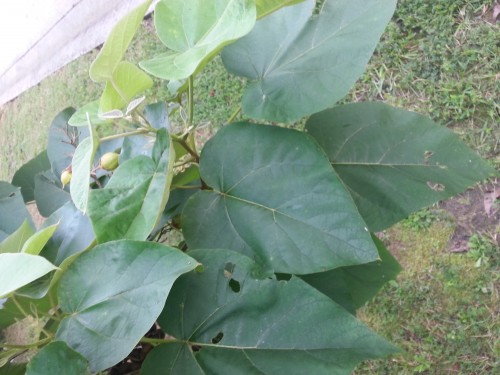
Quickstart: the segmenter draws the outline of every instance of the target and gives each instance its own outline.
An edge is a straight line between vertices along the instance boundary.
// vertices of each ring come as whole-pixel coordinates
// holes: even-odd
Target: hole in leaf
[[[441,192],[445,190],[445,186],[439,183],[435,183],[435,182],[428,181],[427,183],[428,187],[437,192]]]
[[[191,348],[194,353],[199,352],[202,348],[201,346],[197,345],[191,345]]]
[[[240,284],[238,281],[231,278],[229,282],[229,285],[232,291],[236,293],[239,293],[241,289]]]
[[[424,164],[427,165],[429,164],[429,160],[430,158],[433,154],[433,152],[431,151],[425,151],[424,154]]]
[[[289,281],[291,279],[292,275],[290,274],[280,273],[276,273],[276,279],[279,281]]]
[[[231,279],[232,275],[233,275],[234,271],[236,265],[232,263],[229,262],[225,264],[224,269],[224,277],[228,278],[226,279]]]
[[[220,342],[222,340],[223,336],[224,336],[222,332],[219,332],[218,334],[211,339],[212,344],[216,344]]]

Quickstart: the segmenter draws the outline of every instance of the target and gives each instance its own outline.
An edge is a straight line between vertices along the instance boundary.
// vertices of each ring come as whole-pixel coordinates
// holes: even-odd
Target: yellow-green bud
[[[61,175],[61,177],[60,179],[63,186],[63,188],[68,184],[70,183],[72,176],[72,172],[68,170],[64,170]]]
[[[100,160],[100,164],[101,168],[110,171],[114,170],[118,167],[119,163],[119,154],[114,152],[108,152],[102,156]]]

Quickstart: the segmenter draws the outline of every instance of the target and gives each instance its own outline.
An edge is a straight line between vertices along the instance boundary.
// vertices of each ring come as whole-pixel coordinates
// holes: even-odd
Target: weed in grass
[[[496,267],[500,266],[500,250],[497,245],[495,239],[491,239],[486,236],[479,233],[475,233],[469,238],[468,245],[468,249],[467,256],[472,259],[475,263],[476,267],[482,267],[480,266],[491,267]]]
[[[401,263],[404,269],[396,281],[390,282],[377,297],[360,311],[360,317],[382,335],[399,344],[406,353],[389,361],[372,361],[361,366],[356,370],[355,375],[366,374],[482,374],[491,373],[497,364],[498,347],[496,341],[496,331],[497,323],[495,309],[498,304],[498,292],[496,288],[498,281],[498,274],[492,269],[485,270],[475,267],[475,261],[465,254],[454,254],[446,251],[446,245],[453,231],[451,227],[440,221],[436,221],[426,230],[406,230],[401,224],[386,232],[390,248]]]

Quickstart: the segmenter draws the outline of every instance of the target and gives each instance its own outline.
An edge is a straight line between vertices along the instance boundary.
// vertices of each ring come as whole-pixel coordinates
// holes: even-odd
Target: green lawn
[[[360,311],[360,317],[370,326],[405,350],[405,354],[386,361],[376,361],[364,364],[356,370],[356,374],[491,374],[499,364],[500,352],[498,312],[499,262],[497,240],[500,235],[500,225],[486,231],[472,227],[474,235],[469,242],[469,251],[465,253],[450,253],[448,242],[457,225],[457,221],[441,211],[425,210],[380,235],[405,269],[396,281],[390,282],[375,299]],[[493,1],[469,0],[400,0],[397,11],[365,74],[345,101],[378,100],[430,115],[435,121],[454,130],[468,144],[495,166],[500,168],[500,42],[500,24],[493,25],[488,7]],[[99,97],[102,88],[91,81],[86,72],[96,54],[95,50],[68,65],[16,99],[0,108],[0,179],[9,181],[20,166],[45,148],[48,128],[53,117],[66,106],[80,106]],[[196,122],[205,124],[208,131],[215,129],[227,120],[236,106],[242,90],[243,82],[227,74],[217,58],[195,82],[197,105]],[[162,50],[149,25],[142,29],[127,57],[130,61],[138,61]],[[156,100],[164,99],[168,92],[164,84],[157,82],[150,93]]]

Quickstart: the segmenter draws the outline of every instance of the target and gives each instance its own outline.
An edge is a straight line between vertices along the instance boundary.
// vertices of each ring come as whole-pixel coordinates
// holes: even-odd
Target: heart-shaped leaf
[[[256,18],[256,8],[253,0],[162,0],[156,5],[154,17],[157,33],[162,42],[172,51],[149,60],[141,62],[140,66],[149,73],[160,78],[171,80],[180,80],[188,77],[194,73],[197,68],[216,54],[224,45],[245,35],[253,28]]]
[[[0,241],[2,241],[17,230],[23,223],[26,220],[33,229],[34,227],[31,216],[27,210],[21,193],[21,189],[10,184],[4,181],[0,181]]]
[[[43,224],[43,228],[58,224],[58,226],[40,254],[53,263],[58,266],[67,258],[84,250],[90,246],[95,238],[90,221],[84,214],[75,207],[72,201],[69,201],[52,214]]]
[[[145,156],[138,156],[123,163],[115,171],[105,188],[90,191],[88,207],[88,213],[99,243],[122,238],[145,240],[154,228],[162,213],[168,199],[172,174],[173,165],[175,158],[170,138],[165,128],[158,130],[156,143],[152,153],[152,158]]]
[[[251,33],[224,49],[222,56],[224,64],[229,71],[237,75],[247,77],[250,81],[243,98],[243,109],[245,114],[254,118],[285,122],[291,122],[329,107],[345,96],[355,82],[361,75],[395,9],[396,0],[369,0],[361,1],[339,0],[326,0],[318,16],[311,16],[316,1],[308,0],[297,5],[284,8],[259,21]]]
[[[40,173],[35,176],[35,186],[34,193],[37,207],[40,214],[44,217],[48,217],[67,202],[71,199],[71,195],[65,190],[69,190],[69,186],[64,190],[62,189],[62,185],[58,178],[55,177],[51,170],[47,170],[47,171]]]
[[[190,248],[228,248],[240,251],[279,272],[297,274],[320,272],[342,266],[366,263],[378,259],[378,253],[351,197],[334,171],[324,153],[308,135],[298,131],[270,126],[245,123],[227,125],[207,142],[201,154],[200,167],[201,178],[213,191],[204,190],[191,197],[184,208],[182,222],[185,239]]]
[[[79,143],[80,139],[83,139],[89,136],[88,128],[80,128],[74,127],[68,124],[68,121],[75,112],[74,108],[69,107],[60,112],[54,119],[49,129],[47,152],[53,174],[59,179],[62,173],[71,163],[74,152]],[[88,125],[88,120],[86,124]]]
[[[42,257],[21,253],[4,253],[0,255],[0,298],[4,297],[18,289],[58,268]]]
[[[33,230],[26,219],[18,229],[17,229],[0,243],[0,253],[14,253],[21,252],[22,248],[25,243],[33,234]]]
[[[31,202],[35,199],[34,195],[35,183],[35,177],[38,173],[43,172],[51,168],[50,162],[47,155],[47,151],[45,150],[27,163],[22,166],[14,175],[12,181],[12,185],[16,186],[21,187],[21,191],[25,203]]]
[[[84,105],[75,112],[68,121],[68,124],[75,127],[88,127],[88,119],[90,118],[91,123],[94,125],[98,125],[107,123],[111,122],[100,117],[99,104],[100,102],[97,100]]]
[[[140,339],[149,329],[160,314],[173,283],[180,275],[197,267],[197,262],[177,249],[171,248],[157,243],[122,240],[99,245],[84,253],[71,264],[61,278],[58,290],[58,299],[62,311],[68,315],[61,323],[56,335],[57,339],[64,341],[73,349],[87,358],[93,372],[101,371],[115,364],[128,355]]]
[[[421,208],[459,193],[476,182],[488,177],[495,170],[461,142],[453,132],[436,124],[427,117],[379,103],[355,103],[334,108],[312,116],[308,121],[306,127],[308,133],[314,137],[325,151],[343,182],[350,192],[371,231],[379,231],[386,228]]]
[[[172,342],[158,346],[149,354],[141,370],[144,375],[155,374],[264,374],[269,375],[312,374],[317,375],[350,374],[357,363],[365,359],[385,356],[397,351],[392,345],[371,331],[343,308],[298,278],[292,276],[289,281],[279,281],[267,277],[258,278],[259,268],[250,258],[229,250],[192,250],[191,255],[204,264],[204,272],[187,274],[179,278],[172,289],[164,309],[158,321],[165,332],[174,337]]]
[[[82,356],[68,347],[64,342],[55,341],[42,348],[30,361],[27,366],[26,375],[50,375],[54,374],[77,375],[90,375],[90,372],[87,360]]]
[[[89,75],[95,81],[99,82],[112,79],[113,72],[121,61],[125,52],[133,38],[143,19],[146,12],[150,5],[152,0],[147,0],[124,17],[116,24],[90,68]]]

